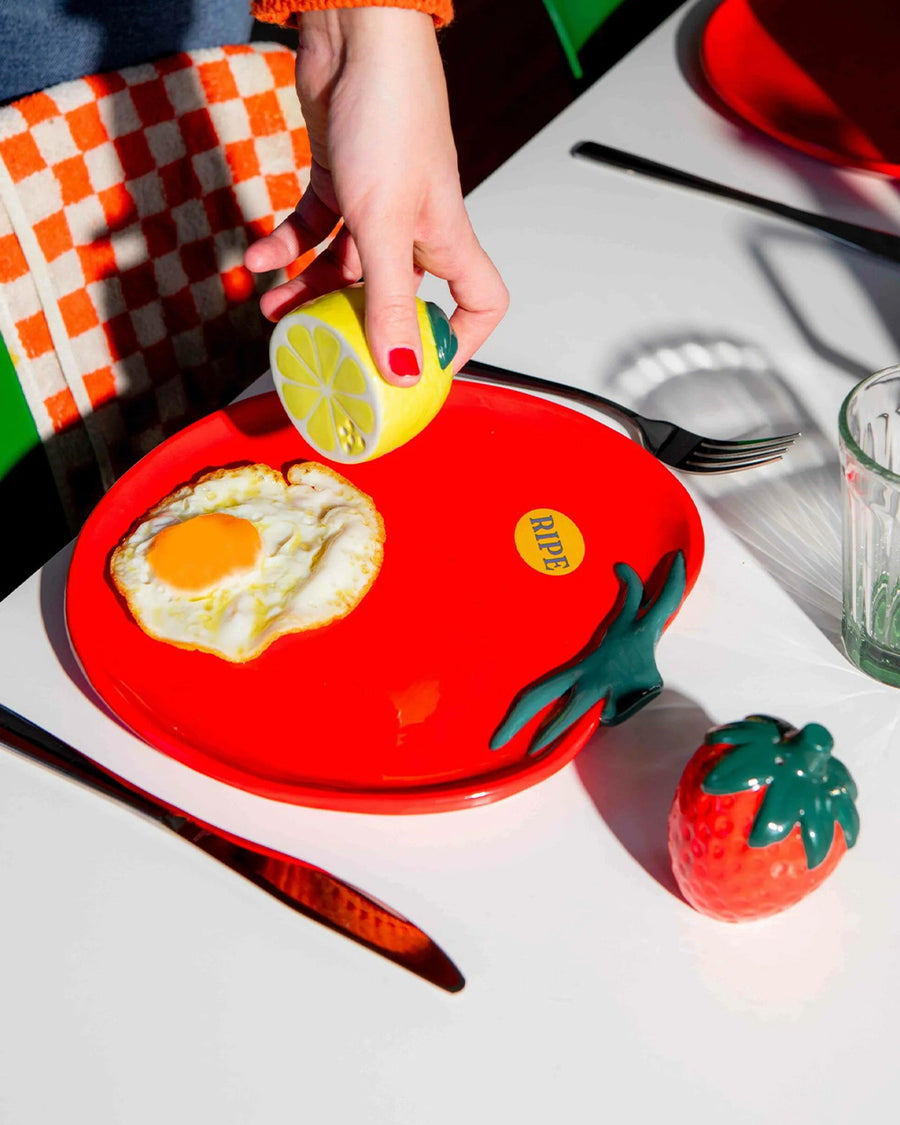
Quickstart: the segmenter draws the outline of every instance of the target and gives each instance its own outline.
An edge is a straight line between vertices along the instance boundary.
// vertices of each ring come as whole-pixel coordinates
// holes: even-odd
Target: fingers
[[[468,361],[494,330],[507,311],[509,303],[509,294],[498,270],[471,231],[471,238],[463,254],[453,264],[452,275],[446,279],[457,306],[449,321],[458,341],[458,350],[454,360],[454,370],[458,370]]]
[[[372,218],[359,224],[358,244],[366,288],[366,336],[375,363],[386,381],[397,386],[410,386],[419,381],[423,365],[422,347],[415,296],[423,271],[415,265],[413,257],[414,238],[412,227],[403,222],[403,216],[396,215],[376,222]]]
[[[306,191],[295,209],[273,232],[250,245],[245,253],[244,264],[250,272],[265,272],[284,268],[304,253],[318,246],[334,228],[340,217],[322,202],[315,190],[311,186]]]
[[[260,308],[264,316],[271,321],[276,321],[294,308],[318,296],[349,285],[360,279],[362,271],[358,250],[348,231],[344,228],[334,238],[328,248],[318,255],[302,274],[264,293],[260,299]]]
[[[410,207],[396,209],[393,214],[363,215],[354,223],[360,234],[355,240],[345,226],[302,274],[263,294],[260,303],[262,314],[274,322],[302,303],[365,278],[366,285],[366,334],[376,365],[386,381],[398,386],[413,386],[419,379],[424,364],[415,297],[425,269],[446,280],[457,307],[449,320],[459,343],[453,369],[462,367],[492,333],[508,308],[509,296],[500,274],[477,240],[460,199],[460,215],[444,234],[440,251],[415,238],[414,210]],[[285,268],[326,239],[340,218],[310,187],[293,213],[270,234],[247,248],[244,264],[253,272],[262,272]]]

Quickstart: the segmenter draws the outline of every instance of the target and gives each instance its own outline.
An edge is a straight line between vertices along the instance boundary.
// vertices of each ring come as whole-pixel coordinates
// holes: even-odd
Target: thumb
[[[411,234],[408,239],[398,238],[394,228],[391,243],[383,241],[367,254],[358,243],[366,292],[366,335],[370,350],[380,372],[387,382],[397,386],[411,386],[418,382],[422,369],[422,345],[417,315],[416,294],[420,275],[414,267]]]

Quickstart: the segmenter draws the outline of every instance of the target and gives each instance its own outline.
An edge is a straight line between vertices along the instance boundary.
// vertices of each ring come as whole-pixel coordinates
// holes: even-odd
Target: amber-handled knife
[[[459,992],[464,986],[464,977],[447,955],[419,928],[399,914],[322,869],[215,829],[164,803],[99,766],[81,752],[0,703],[0,738],[11,748],[148,817],[199,848],[297,912],[332,929],[449,992]]]

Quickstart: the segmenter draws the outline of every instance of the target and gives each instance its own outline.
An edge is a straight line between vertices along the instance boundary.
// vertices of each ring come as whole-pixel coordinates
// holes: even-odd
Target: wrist
[[[319,96],[336,82],[349,64],[356,74],[378,72],[384,77],[407,71],[412,60],[432,57],[439,61],[436,33],[431,15],[412,9],[381,6],[366,6],[357,8],[335,8],[304,12],[300,19],[297,61],[298,91],[303,102],[305,94]]]
[[[361,7],[333,8],[303,12],[298,19],[301,42],[306,40],[310,47],[339,55],[344,49],[369,48],[381,42],[396,44],[411,37],[435,38],[434,22],[431,16],[422,11],[400,7],[366,5]]]
[[[299,49],[320,57],[339,57],[344,53],[345,31],[342,18],[345,12],[335,9],[310,11],[297,16],[296,25],[299,31]]]

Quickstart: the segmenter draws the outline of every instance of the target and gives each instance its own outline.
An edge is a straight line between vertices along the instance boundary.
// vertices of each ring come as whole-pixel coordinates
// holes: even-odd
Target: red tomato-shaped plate
[[[894,176],[900,175],[900,118],[897,113],[896,77],[900,35],[897,0],[724,0],[707,22],[702,38],[701,55],[703,68],[710,85],[726,105],[746,121],[775,138],[811,156],[844,166],[853,166]]]
[[[117,482],[90,516],[76,544],[67,584],[66,613],[71,645],[90,683],[112,711],[146,743],[207,775],[266,797],[312,806],[378,813],[430,812],[487,803],[539,782],[571,760],[598,724],[597,707],[540,755],[529,756],[533,722],[497,751],[488,744],[519,690],[580,653],[616,602],[619,586],[613,565],[624,561],[646,583],[664,557],[679,549],[685,555],[688,590],[702,561],[703,536],[697,511],[679,480],[638,445],[599,422],[565,406],[512,390],[457,381],[438,417],[409,444],[375,461],[336,468],[373,498],[385,522],[384,562],[374,585],[348,617],[317,630],[281,637],[256,659],[241,665],[151,639],[137,626],[109,579],[109,554],[138,518],[171,491],[205,470],[243,462],[261,462],[282,470],[295,461],[318,459],[289,422],[274,392],[244,400],[188,427],[152,451]],[[524,516],[548,509],[563,515],[579,530],[585,550],[578,566],[542,569],[543,554],[515,533]]]

